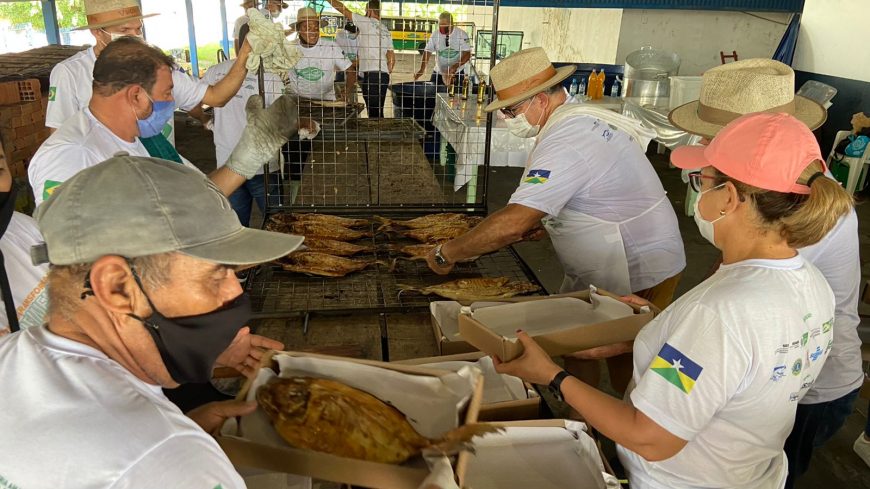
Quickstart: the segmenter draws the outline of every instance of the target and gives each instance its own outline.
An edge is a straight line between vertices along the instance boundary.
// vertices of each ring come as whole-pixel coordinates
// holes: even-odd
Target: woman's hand
[[[521,330],[516,333],[518,339],[524,347],[523,355],[509,362],[502,362],[496,357],[491,358],[498,373],[506,374],[518,377],[528,382],[541,385],[548,385],[553,378],[563,369],[555,364],[547,353],[530,337]]]

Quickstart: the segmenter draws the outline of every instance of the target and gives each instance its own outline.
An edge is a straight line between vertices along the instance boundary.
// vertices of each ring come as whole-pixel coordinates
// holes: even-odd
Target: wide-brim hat
[[[317,14],[317,12],[312,8],[308,7],[304,7],[299,9],[297,15],[297,19],[294,25],[298,32],[300,23],[311,20],[315,20],[319,22],[320,27],[324,27],[328,25],[328,21]]]
[[[786,113],[795,117],[813,130],[821,126],[827,120],[827,111],[822,105],[806,97],[795,95],[794,83],[795,73],[789,66],[771,59],[749,59],[719,66],[706,71],[702,77],[700,99],[683,105],[672,110],[669,115],[670,124],[685,131],[711,139],[727,124],[743,115],[758,112]]]
[[[137,0],[85,0],[84,4],[86,17],[88,22],[86,25],[74,28],[73,30],[86,30],[107,27],[124,24],[134,20],[143,19],[159,15],[158,13],[149,14],[143,15]]]
[[[483,109],[489,112],[510,106],[544,91],[558,84],[573,74],[577,67],[573,65],[555,68],[542,47],[535,47],[519,51],[509,56],[492,68],[490,76],[497,98]]]

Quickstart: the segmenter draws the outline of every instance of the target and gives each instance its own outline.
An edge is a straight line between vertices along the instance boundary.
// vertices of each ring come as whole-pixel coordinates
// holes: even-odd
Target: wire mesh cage
[[[487,78],[501,45],[496,42],[498,3],[487,0],[457,0],[448,2],[380,3],[380,16],[368,2],[307,2],[314,12],[300,10],[293,27],[302,57],[278,85],[262,84],[267,102],[286,92],[299,97],[299,116],[304,127],[309,119],[317,122],[320,130],[313,139],[292,139],[281,151],[271,172],[265,172],[266,227],[305,235],[310,246],[325,237],[295,220],[300,213],[361,217],[370,220],[366,226],[336,239],[363,250],[353,256],[314,256],[314,269],[285,261],[261,267],[248,282],[256,314],[264,317],[315,311],[371,310],[379,312],[425,308],[435,297],[408,290],[459,278],[505,277],[511,280],[529,280],[533,275],[510,247],[456,267],[448,278],[435,275],[421,258],[412,259],[402,250],[415,242],[396,230],[385,230],[372,219],[375,213],[405,219],[433,213],[459,213],[486,214],[488,152],[493,120],[483,109],[492,97]]]

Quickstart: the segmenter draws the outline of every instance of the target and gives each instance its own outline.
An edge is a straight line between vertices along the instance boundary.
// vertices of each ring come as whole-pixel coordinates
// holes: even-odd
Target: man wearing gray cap
[[[5,383],[0,400],[0,412],[16,414],[0,418],[0,430],[6,440],[14,440],[14,449],[0,451],[0,479],[5,487],[44,487],[67,488],[127,487],[244,488],[244,483],[210,435],[226,417],[252,412],[256,405],[238,402],[208,404],[185,415],[162,395],[161,388],[207,380],[216,361],[249,318],[250,304],[233,271],[283,256],[300,246],[302,237],[243,228],[225,197],[212,182],[194,170],[164,160],[120,155],[74,175],[37,209],[36,217],[46,243],[33,251],[35,261],[49,261],[49,315],[44,327],[32,328],[0,339],[0,369],[12,377],[20,371],[23,381]]]

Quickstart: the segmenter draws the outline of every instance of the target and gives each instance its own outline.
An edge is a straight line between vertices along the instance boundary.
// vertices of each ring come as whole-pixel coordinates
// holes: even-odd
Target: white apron
[[[620,225],[642,217],[667,199],[664,195],[659,201],[639,215],[621,222],[606,221],[587,214],[565,208],[556,217],[550,216],[541,220],[549,234],[565,273],[560,293],[564,293],[587,289],[593,285],[617,294],[632,294],[628,265],[620,229]],[[538,137],[539,142],[549,129],[566,118],[578,115],[589,115],[589,108],[581,104],[564,104],[554,111]],[[635,132],[635,140],[644,150],[646,141]],[[530,160],[525,167],[529,171]],[[623,116],[613,113],[614,118]]]

